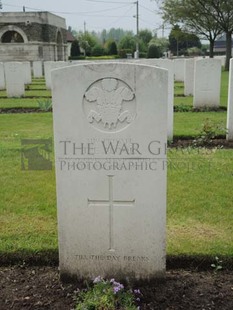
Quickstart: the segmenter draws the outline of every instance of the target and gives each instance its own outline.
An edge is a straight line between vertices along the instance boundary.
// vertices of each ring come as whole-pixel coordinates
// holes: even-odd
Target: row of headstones
[[[7,97],[20,97],[24,96],[25,90],[25,85],[32,83],[32,76],[35,78],[39,78],[43,77],[43,61],[34,61],[31,66],[31,62],[10,62],[0,63],[0,90],[6,90],[7,94]]]
[[[194,59],[178,59],[174,60],[162,59],[146,59],[134,61],[141,64],[152,65],[167,69],[169,74],[168,77],[168,139],[173,140],[173,119],[174,97],[174,80],[184,80],[185,95],[194,95],[194,107],[219,107],[220,101],[221,69],[223,63],[221,59],[200,59],[196,58]],[[32,69],[30,62],[12,62],[0,63],[0,89],[5,89],[6,87],[8,97],[19,97],[24,96],[25,88],[25,84],[31,84],[32,74],[36,78],[42,77],[44,71],[44,75],[47,89],[51,89],[51,70],[71,65],[77,64],[89,63],[88,61],[68,62],[58,61],[60,62],[48,61],[44,62],[40,61],[32,62]],[[228,139],[233,139],[231,104],[232,98],[230,86],[229,88],[228,116],[227,121]],[[231,79],[232,75],[230,75],[229,85],[232,84]]]
[[[193,96],[193,106],[196,108],[209,107],[214,108],[218,108],[220,104],[221,78],[222,67],[224,66],[225,62],[225,56],[220,56],[213,59],[204,58],[182,59],[176,60],[175,64],[177,74],[175,74],[175,79],[184,82],[184,96]],[[233,140],[233,59],[231,59],[230,64],[229,84],[228,89],[227,123],[226,125],[227,135],[227,140]],[[178,75],[179,70],[180,70],[180,74]]]

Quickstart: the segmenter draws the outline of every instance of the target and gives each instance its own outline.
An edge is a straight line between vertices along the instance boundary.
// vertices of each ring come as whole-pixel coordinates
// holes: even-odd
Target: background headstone
[[[173,60],[174,64],[174,73],[175,81],[185,82],[184,81],[184,70],[185,60],[184,58],[182,59],[175,59]]]
[[[233,59],[231,59],[230,62],[229,78],[228,93],[228,100],[227,117],[227,140],[233,140]]]
[[[106,63],[98,64],[94,64],[72,66],[52,71],[52,83],[56,170],[59,237],[59,254],[61,279],[66,280],[71,277],[90,278],[97,276],[131,279],[148,279],[164,276],[165,268],[166,187],[167,102],[168,74],[166,70],[150,66],[122,63]]]
[[[31,66],[30,62],[23,62],[24,69],[25,75],[24,73],[25,79],[25,84],[31,84],[32,82]]]
[[[42,61],[33,61],[33,77],[35,78],[39,78],[43,77],[43,65]]]
[[[191,59],[186,59],[185,62],[185,66],[184,83],[184,95],[187,96],[193,96],[194,90],[194,65],[195,59],[193,58]]]
[[[53,69],[60,68],[67,66],[71,64],[70,62],[60,61],[48,61],[44,63],[45,79],[46,85],[46,87],[49,91],[51,88],[51,72]]]
[[[141,59],[137,62],[141,64],[151,65],[163,68],[167,70],[168,70],[168,109],[167,107],[168,113],[167,121],[168,127],[167,132],[168,136],[168,140],[171,141],[173,140],[173,133],[174,113],[174,63],[172,60],[166,59]]]
[[[194,100],[193,104],[195,108],[206,107],[215,107],[215,108],[219,107],[220,101],[221,74],[221,59],[202,59],[195,61],[194,78]]]
[[[6,86],[7,96],[10,97],[20,97],[24,95],[24,73],[25,75],[23,63],[17,62],[5,62],[4,65],[5,72]]]
[[[0,64],[0,90],[2,90],[6,89],[5,78],[4,65],[1,61]]]
[[[52,64],[56,62],[53,61],[45,61],[44,64],[44,74],[46,86],[46,89],[50,90],[51,88],[51,72]]]

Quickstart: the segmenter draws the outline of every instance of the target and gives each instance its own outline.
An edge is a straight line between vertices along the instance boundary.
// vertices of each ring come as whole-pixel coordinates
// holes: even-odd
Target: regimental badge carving
[[[88,122],[98,129],[106,131],[117,131],[127,126],[135,119],[136,115],[136,108],[135,95],[132,89],[124,82],[118,79],[114,78],[104,78],[93,83],[84,94],[84,109]]]

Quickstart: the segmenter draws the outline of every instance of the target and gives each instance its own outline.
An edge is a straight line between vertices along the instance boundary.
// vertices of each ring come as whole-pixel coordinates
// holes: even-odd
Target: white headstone
[[[33,61],[33,77],[35,78],[39,78],[43,77],[43,65],[42,61]]]
[[[50,90],[51,88],[51,72],[52,70],[57,68],[61,68],[65,66],[71,65],[71,63],[70,62],[60,61],[46,61],[44,64],[45,78],[46,84],[46,88]]]
[[[220,97],[221,75],[221,60],[217,59],[203,59],[195,61],[194,78],[194,101],[193,103],[195,108],[206,107],[219,107],[220,101]]]
[[[53,61],[45,61],[44,64],[44,74],[46,86],[46,87],[49,91],[51,88],[51,72],[52,64],[56,62]]]
[[[174,113],[174,63],[172,60],[164,59],[141,59],[137,62],[141,64],[152,65],[163,68],[168,70],[168,119],[167,117],[168,123],[168,140],[171,141],[173,140],[173,133]]]
[[[148,279],[164,276],[165,268],[166,187],[167,104],[168,75],[166,70],[150,66],[122,63],[109,63],[72,66],[52,71],[52,83],[55,148],[59,238],[59,254],[61,279],[66,280],[71,277],[92,278],[96,276],[139,279]]]
[[[176,59],[172,60],[174,61],[174,71],[175,81],[185,82],[184,81],[184,72],[185,60],[184,58],[182,59]]]
[[[186,59],[185,62],[185,66],[184,83],[184,95],[187,96],[193,96],[194,90],[194,65],[195,59],[193,58],[191,59]]]
[[[5,72],[6,86],[7,96],[10,97],[19,97],[24,96],[24,67],[22,63],[18,62],[5,62],[4,65]]]
[[[0,90],[2,90],[6,89],[5,78],[4,65],[1,61],[0,64]]]
[[[228,100],[227,117],[227,140],[233,140],[233,59],[231,59],[230,62],[229,78],[228,91]]]
[[[23,62],[24,69],[25,75],[24,73],[25,77],[25,84],[31,84],[32,82],[31,70],[31,66],[30,62]]]

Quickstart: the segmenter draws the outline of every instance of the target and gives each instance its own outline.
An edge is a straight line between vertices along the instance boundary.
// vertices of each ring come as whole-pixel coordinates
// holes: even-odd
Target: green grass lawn
[[[41,98],[14,98],[12,101],[12,98],[1,98],[0,96],[0,108],[34,108],[39,106],[38,104],[38,100]]]
[[[233,149],[197,149],[193,148],[179,149],[168,149],[168,170],[167,253],[173,255],[185,254],[212,255],[224,255],[233,256],[233,216],[232,199],[233,177]],[[31,114],[0,114],[0,185],[0,256],[9,253],[17,253],[22,252],[33,253],[45,250],[58,250],[57,240],[56,198],[54,169],[46,171],[26,171],[21,169],[21,139],[45,139],[53,137],[52,120],[52,113],[35,113]],[[226,112],[180,112],[174,114],[174,137],[198,137],[207,119],[217,125],[226,126]],[[51,92],[46,90],[44,79],[33,79],[32,84],[25,87],[25,98],[6,98],[6,91],[0,91],[0,108],[39,107],[38,100],[42,101],[51,96]],[[184,89],[183,83],[175,83],[175,105],[192,105],[192,97],[182,97]],[[227,106],[228,72],[223,72],[221,88],[221,106]]]
[[[193,254],[204,255],[222,255],[233,256],[233,216],[232,199],[233,177],[233,149],[195,149],[191,148],[181,149],[171,148],[168,152],[168,174],[167,253],[173,255],[184,254],[189,255]],[[52,126],[52,113],[37,114],[0,114],[0,167],[1,171],[0,180],[0,250],[1,256],[10,253],[29,252],[33,253],[45,250],[57,250],[57,229],[55,179],[54,170],[44,171],[29,171],[21,170],[21,138],[35,139],[52,137],[53,133]],[[175,133],[183,135],[186,131],[189,135],[196,134],[206,116],[218,120],[225,120],[226,114],[217,112],[210,113],[175,113]]]
[[[193,137],[198,136],[206,121],[209,120],[214,124],[223,126],[222,127],[222,128],[226,128],[226,124],[227,112],[177,112],[179,113],[174,113],[174,137],[186,137],[184,136]]]
[[[225,149],[190,149],[177,150],[171,149],[168,155],[168,222],[167,226],[168,242],[168,254],[200,254],[210,255],[219,254],[233,256],[233,216],[232,199],[233,177],[233,150]]]

